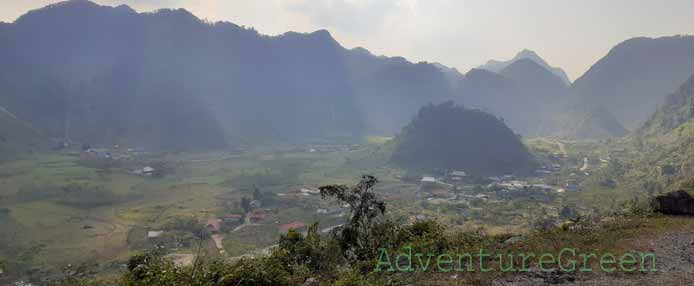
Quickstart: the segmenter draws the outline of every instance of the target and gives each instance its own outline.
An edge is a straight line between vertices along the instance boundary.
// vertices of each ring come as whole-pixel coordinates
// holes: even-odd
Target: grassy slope
[[[18,158],[20,154],[24,154],[30,152],[40,150],[41,146],[45,145],[46,140],[41,134],[26,123],[18,119],[11,113],[1,106],[0,107],[0,161]]]

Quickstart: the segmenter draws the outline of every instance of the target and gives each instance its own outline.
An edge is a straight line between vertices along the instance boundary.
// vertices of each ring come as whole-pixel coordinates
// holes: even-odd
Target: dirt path
[[[557,285],[577,286],[582,285],[627,286],[636,285],[694,285],[694,229],[667,232],[654,238],[644,239],[636,239],[632,244],[637,247],[656,254],[656,272],[632,274],[609,274],[598,272],[587,274],[565,273],[546,273],[538,271],[516,275],[492,281],[486,285],[504,286]]]
[[[261,224],[256,224],[252,223],[250,219],[250,214],[252,213],[248,212],[250,213],[246,213],[243,224],[240,225],[234,228],[231,232],[232,233],[239,231],[244,228],[250,226],[258,226]]]
[[[187,162],[192,163],[208,163],[222,161],[233,159],[241,157],[240,155],[229,155],[223,157],[207,159],[197,159],[187,160]]]
[[[589,161],[587,157],[584,157],[583,160],[583,164],[581,168],[580,167],[579,171],[587,171],[591,168],[590,167]]]
[[[229,261],[235,261],[239,260],[243,258],[249,258],[266,256],[270,255],[270,254],[274,248],[279,247],[278,243],[270,246],[263,248],[256,249],[248,253],[238,256],[231,257],[230,256]]]
[[[546,138],[542,138],[543,141],[547,143],[557,145],[557,146],[562,154],[565,158],[568,158],[568,153],[566,150],[565,144],[559,141],[554,141]]]

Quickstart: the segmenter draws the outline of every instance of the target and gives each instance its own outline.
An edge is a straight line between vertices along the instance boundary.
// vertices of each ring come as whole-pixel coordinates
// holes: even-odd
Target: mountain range
[[[551,134],[553,131],[550,118],[562,107],[568,96],[569,90],[562,80],[535,62],[527,59],[522,59],[512,63],[497,73],[482,69],[473,69],[464,75],[457,85],[456,94],[459,101],[469,107],[476,108],[487,111],[501,118],[517,133],[527,136],[535,136]]]
[[[453,100],[468,107],[488,111],[523,136],[557,135],[569,138],[598,139],[624,135],[635,123],[643,120],[694,71],[693,37],[638,38],[622,42],[571,85],[564,72],[551,66],[533,51],[524,50],[507,62],[492,61],[480,68],[463,73],[438,63],[413,63],[401,57],[376,56],[363,48],[345,49],[325,30],[308,33],[289,32],[278,36],[265,36],[252,29],[225,22],[210,23],[199,19],[187,11],[166,9],[151,13],[138,13],[126,6],[109,7],[82,0],[71,0],[31,11],[11,23],[0,23],[0,105],[44,136],[97,145],[121,144],[168,150],[211,149],[240,144],[313,142],[359,140],[364,134],[395,135],[414,117],[422,106]]]
[[[657,38],[636,38],[625,41],[612,48],[609,53],[592,66],[588,71],[574,82],[572,90],[575,105],[598,106],[604,107],[616,117],[620,123],[630,129],[634,129],[641,125],[664,101],[667,95],[673,92],[694,73],[694,36],[673,36]]]
[[[568,76],[564,70],[558,67],[551,66],[535,52],[527,49],[524,49],[515,55],[511,60],[505,61],[494,60],[490,60],[486,63],[478,68],[498,73],[500,72],[510,65],[520,60],[528,60],[532,61],[551,72],[551,73],[560,78],[562,82],[566,85],[571,85],[571,82]]]
[[[364,49],[344,50],[325,29],[307,34],[290,32],[274,37],[261,35],[254,30],[226,22],[206,23],[184,10],[160,10],[154,13],[138,13],[126,6],[109,7],[82,0],[74,0],[51,5],[28,13],[0,29],[0,90],[0,104],[53,137],[67,136],[71,140],[96,144],[124,144],[166,149],[217,148],[232,144],[246,144],[262,142],[302,142],[332,138],[359,138],[365,132],[391,134],[397,132],[423,104],[452,96],[444,74],[431,64],[409,62],[404,59],[373,56]]]

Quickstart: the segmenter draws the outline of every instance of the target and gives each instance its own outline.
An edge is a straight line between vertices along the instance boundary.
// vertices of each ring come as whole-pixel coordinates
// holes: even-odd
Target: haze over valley
[[[578,76],[530,49],[520,48],[512,58],[496,57],[468,65],[474,67],[463,71],[439,59],[417,62],[396,55],[382,56],[364,47],[346,48],[329,29],[266,35],[242,23],[209,21],[182,8],[142,12],[125,5],[104,5],[84,0],[69,0],[26,12],[11,22],[0,23],[0,285],[423,285],[435,279],[445,285],[537,285],[544,283],[567,285],[673,285],[691,280],[694,267],[691,251],[694,179],[694,36],[670,34],[623,39]],[[448,252],[490,249],[496,253],[557,252],[566,247],[624,255],[651,252],[664,259],[647,266],[661,269],[637,275],[542,271],[540,263],[524,274],[482,270],[459,275],[422,271],[379,273],[374,267],[384,248],[397,252],[407,246],[418,250]]]

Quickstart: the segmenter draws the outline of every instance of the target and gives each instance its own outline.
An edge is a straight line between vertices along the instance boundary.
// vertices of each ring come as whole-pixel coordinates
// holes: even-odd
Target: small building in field
[[[566,191],[571,192],[577,192],[579,190],[578,185],[570,183],[566,183],[564,188]]]
[[[320,194],[320,190],[311,188],[301,188],[300,191],[303,194],[314,195],[318,195]]]
[[[206,228],[211,232],[219,232],[221,229],[222,220],[220,219],[210,219],[207,221]]]
[[[437,198],[447,198],[451,197],[451,195],[449,191],[445,190],[437,190],[432,192],[431,193],[432,197]]]
[[[467,173],[464,171],[457,170],[449,173],[448,178],[450,181],[455,182],[461,182],[467,177]]]
[[[244,216],[240,214],[228,214],[224,216],[223,221],[226,223],[242,223],[243,221]]]
[[[423,215],[419,214],[421,215],[413,215],[409,217],[409,224],[414,224],[420,222],[425,222],[429,220],[425,215]]]
[[[330,208],[321,208],[317,209],[316,213],[318,214],[331,215],[336,215],[342,213],[342,209],[338,207],[334,207]]]
[[[285,232],[287,232],[292,229],[295,230],[300,230],[305,228],[306,226],[306,224],[302,222],[295,221],[290,223],[280,225],[279,227],[280,231]]]
[[[262,206],[262,202],[259,200],[252,200],[251,202],[250,200],[249,206],[254,209],[259,208]]]
[[[147,167],[142,167],[144,168],[134,170],[133,173],[135,175],[149,177],[154,176],[157,174],[157,170],[149,166],[145,166]]]
[[[254,210],[249,216],[250,221],[253,223],[258,223],[264,220],[265,220],[266,216],[267,216],[265,211],[261,210]]]
[[[148,239],[154,239],[159,237],[165,232],[163,231],[148,231],[147,236]]]

